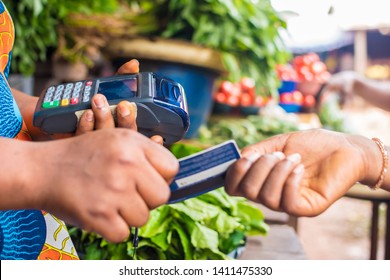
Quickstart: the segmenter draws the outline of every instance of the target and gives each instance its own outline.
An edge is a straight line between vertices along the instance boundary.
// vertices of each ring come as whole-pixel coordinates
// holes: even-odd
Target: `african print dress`
[[[66,227],[64,223],[52,215],[43,211],[35,210],[19,210],[15,211],[0,211],[0,260],[25,259],[30,260],[43,259],[70,260],[78,258]],[[20,112],[13,97],[7,81],[12,55],[12,50],[14,42],[15,32],[11,17],[1,0],[0,1],[0,137],[15,138],[19,140],[31,140],[25,126]]]

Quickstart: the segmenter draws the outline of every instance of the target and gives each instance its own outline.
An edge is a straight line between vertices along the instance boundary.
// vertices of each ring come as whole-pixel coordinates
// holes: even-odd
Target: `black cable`
[[[137,247],[138,247],[139,239],[138,233],[138,229],[136,226],[135,229],[132,241],[133,247],[133,257],[132,255],[133,260],[135,259]]]

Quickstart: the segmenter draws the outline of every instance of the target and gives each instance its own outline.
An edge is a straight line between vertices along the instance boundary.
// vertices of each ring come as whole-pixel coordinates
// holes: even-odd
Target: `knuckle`
[[[108,121],[113,119],[112,116],[112,115],[109,109],[107,108],[105,108],[96,113],[96,117],[97,121],[101,122]]]
[[[240,184],[240,187],[241,191],[245,197],[251,200],[256,200],[259,194],[259,190],[255,185],[244,182]]]
[[[120,129],[117,135],[117,139],[118,141],[122,141],[124,137],[127,141],[137,141],[137,137],[142,137],[141,134],[137,133],[134,132],[134,131],[126,129]],[[139,142],[138,144],[142,144],[144,142],[140,141]]]
[[[261,170],[265,172],[265,171],[269,171],[268,172],[274,168],[277,161],[275,157],[271,155],[264,155],[262,156],[261,156],[255,164],[257,165],[255,166],[261,167]]]
[[[147,223],[149,219],[149,212],[145,210],[141,210],[139,214],[138,214],[136,219],[131,223],[133,227],[134,226],[137,227],[141,227]]]
[[[111,229],[106,231],[102,234],[109,242],[116,243],[122,242],[128,238],[130,234],[130,230],[128,228],[124,227],[121,227],[114,230]]]
[[[116,192],[124,192],[126,189],[126,185],[121,182],[121,180],[116,179],[116,176],[112,174],[109,174],[107,177],[107,184],[106,182],[107,188],[108,190]]]
[[[170,196],[171,192],[169,186],[165,186],[167,187],[164,187],[162,192],[161,193],[159,200],[158,202],[157,200],[157,202],[159,206],[166,203],[168,200]]]
[[[104,201],[105,200],[100,200],[99,203],[95,203],[93,211],[91,211],[91,215],[95,218],[101,219],[104,218],[108,218],[110,214],[111,210],[111,205]]]
[[[234,164],[231,167],[233,173],[238,174],[245,174],[247,171],[249,167],[249,161],[247,159],[243,158],[244,159],[239,160]]]
[[[156,208],[166,203],[168,200],[170,196],[170,190],[168,186],[164,186],[163,188],[159,188],[158,190],[154,192],[153,200],[149,203],[149,207],[152,209]]]
[[[231,185],[227,182],[225,185],[225,190],[228,195],[233,196],[237,194],[233,191],[233,190]]]
[[[77,128],[78,131],[80,132],[84,132],[89,130],[89,126],[86,124],[82,122],[80,122]]]
[[[276,172],[282,172],[286,171],[290,169],[294,166],[294,162],[286,159],[281,161],[277,163],[276,163],[274,168]]]
[[[240,195],[239,190],[237,190],[236,185],[237,184],[232,183],[230,179],[229,181],[229,177],[226,177],[225,184],[225,190],[228,195],[232,196],[236,196]]]
[[[262,197],[262,202],[268,207],[273,210],[276,210],[280,208],[280,201],[278,197],[269,195],[270,196],[266,196]]]
[[[173,159],[171,164],[169,166],[170,170],[169,171],[172,177],[173,177],[178,173],[180,165],[179,164],[178,160],[175,159],[177,158]]]
[[[273,155],[269,154],[267,154],[263,156],[258,160],[262,163],[261,164],[269,168],[272,168],[274,166],[278,159]]]
[[[283,203],[283,209],[287,214],[294,215],[298,215],[300,212],[300,208],[296,203],[292,201],[288,201],[288,202]]]
[[[119,122],[118,120],[118,127],[129,129],[132,129],[133,123],[130,121],[125,120],[118,118]]]

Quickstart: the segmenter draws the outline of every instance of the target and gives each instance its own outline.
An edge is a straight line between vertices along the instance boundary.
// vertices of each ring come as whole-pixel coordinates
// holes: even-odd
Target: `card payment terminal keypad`
[[[93,81],[89,81],[72,83],[62,84],[56,86],[52,86],[48,88],[43,99],[42,108],[53,108],[62,106],[75,105],[82,103],[90,102],[91,98],[93,94],[92,91]]]

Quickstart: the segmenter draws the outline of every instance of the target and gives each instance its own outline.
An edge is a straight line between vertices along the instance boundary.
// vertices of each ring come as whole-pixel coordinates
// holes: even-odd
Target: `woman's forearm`
[[[0,137],[0,152],[1,156],[0,167],[0,194],[0,210],[13,209],[22,209],[35,208],[39,204],[37,200],[39,191],[34,186],[38,184],[41,177],[38,169],[39,164],[37,154],[34,150],[35,143],[11,139]]]

